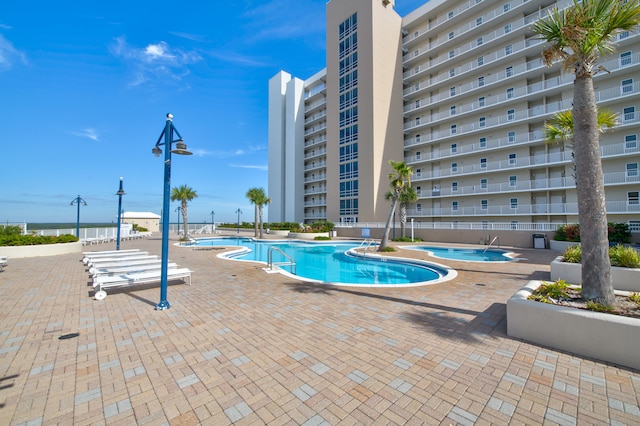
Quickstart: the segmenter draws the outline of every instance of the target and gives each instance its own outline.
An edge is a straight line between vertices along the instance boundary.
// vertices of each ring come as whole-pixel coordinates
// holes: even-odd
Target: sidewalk
[[[510,264],[483,264],[437,260],[458,270],[459,276],[451,282],[424,287],[379,289],[312,285],[262,271],[262,265],[218,259],[219,249],[201,250],[171,246],[168,259],[194,271],[192,285],[170,284],[168,289],[169,311],[154,311],[160,295],[159,285],[130,289],[112,289],[104,301],[94,301],[80,254],[12,260],[0,275],[0,425],[96,424],[205,425],[250,424],[339,425],[368,424],[483,425],[487,424],[640,425],[640,373],[511,339],[506,334],[506,300],[530,279],[549,279],[549,262],[557,253],[546,250],[518,250],[519,256],[529,260]],[[161,241],[157,235],[149,239],[122,242],[121,249],[139,248],[160,255]],[[95,251],[116,249],[114,243],[86,247]],[[427,253],[411,252],[413,256],[428,258]]]

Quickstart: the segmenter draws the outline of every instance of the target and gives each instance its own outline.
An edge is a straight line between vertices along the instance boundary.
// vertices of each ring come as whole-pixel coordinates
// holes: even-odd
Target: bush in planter
[[[566,224],[559,227],[555,232],[553,239],[558,241],[580,242],[580,232],[578,224]]]
[[[628,268],[640,268],[640,254],[632,247],[620,245],[617,245],[609,249],[609,255],[612,266]],[[571,263],[581,263],[581,246],[575,245],[567,248],[562,256],[564,262]]]
[[[608,222],[608,239],[611,244],[628,244],[631,240],[631,233],[628,224],[624,223],[616,223]],[[580,242],[580,229],[578,224],[566,224],[559,227],[555,232],[553,239],[559,241]]]
[[[8,236],[4,235],[0,235],[0,246],[16,246],[39,245],[77,242],[78,238],[76,236],[69,234],[58,236],[49,236],[27,235]]]

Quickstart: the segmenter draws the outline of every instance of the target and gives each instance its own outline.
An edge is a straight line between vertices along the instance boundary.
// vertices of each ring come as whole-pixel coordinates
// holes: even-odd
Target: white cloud
[[[229,164],[230,167],[239,168],[251,169],[264,171],[268,171],[268,166],[266,165],[245,165],[233,164]]]
[[[149,44],[143,48],[137,48],[129,45],[124,36],[117,38],[110,48],[111,53],[115,56],[122,59],[132,67],[133,78],[130,84],[132,86],[137,86],[148,83],[158,81],[165,83],[168,81],[180,81],[186,76],[190,74],[188,66],[197,63],[203,59],[196,51],[186,51],[176,48],[172,48],[164,41]]]
[[[95,141],[100,142],[100,139],[96,129],[91,128],[87,128],[80,131],[76,131],[72,132],[73,135],[85,138],[88,138]]]
[[[10,41],[5,38],[1,33],[0,35],[0,71],[9,69],[13,66],[15,62],[20,62],[24,64],[28,63],[26,55],[22,52],[16,49]]]

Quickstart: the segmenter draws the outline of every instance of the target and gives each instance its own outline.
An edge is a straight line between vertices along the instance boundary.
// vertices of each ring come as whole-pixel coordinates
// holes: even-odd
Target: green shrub
[[[388,246],[379,251],[384,252],[396,252],[396,250],[395,248],[391,246]]]
[[[632,236],[628,224],[624,223],[614,223],[608,222],[608,238],[610,243],[623,244],[627,244],[631,242],[631,238]]]
[[[315,239],[313,240],[319,240],[317,241],[326,240],[331,240],[331,237],[323,236],[317,236],[313,238]]]
[[[634,302],[640,306],[640,293],[634,292],[629,295],[628,298],[630,301]]]
[[[419,239],[416,238],[412,240],[410,237],[398,237],[400,238],[396,238],[392,239],[392,241],[397,242],[419,242],[423,240]]]
[[[0,235],[0,246],[19,246],[36,245],[53,244],[77,242],[78,238],[76,236],[69,234],[58,236],[49,236],[27,235]]]
[[[564,261],[564,262],[571,263],[581,263],[581,246],[577,245],[572,245],[574,246],[567,247],[565,251],[562,256]]]
[[[537,290],[539,294],[556,299],[564,298],[568,298],[568,295],[565,290],[569,287],[564,280],[560,279],[552,283],[543,282],[543,283]]]
[[[0,236],[18,236],[22,234],[22,229],[20,226],[10,225],[0,225]]]
[[[580,242],[580,230],[578,224],[566,224],[559,227],[555,232],[554,236],[554,240],[559,241]]]
[[[592,301],[587,301],[586,306],[587,309],[592,311],[599,312],[610,313],[614,311],[613,307],[596,302]]]
[[[628,268],[640,268],[640,253],[631,247],[625,246],[619,244],[609,249],[609,255],[611,262],[611,266],[616,266]]]

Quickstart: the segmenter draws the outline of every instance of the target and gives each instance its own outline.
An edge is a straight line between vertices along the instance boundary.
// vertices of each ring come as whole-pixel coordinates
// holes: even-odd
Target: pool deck
[[[78,254],[10,260],[0,277],[0,425],[76,424],[221,425],[231,424],[346,425],[365,424],[430,425],[543,424],[580,425],[587,424],[640,425],[640,372],[522,342],[506,336],[506,300],[531,279],[549,279],[549,263],[559,253],[548,250],[515,250],[522,261],[511,263],[476,263],[431,259],[459,271],[455,280],[430,286],[401,288],[355,288],[305,284],[279,274],[267,274],[260,264],[217,259],[220,249],[197,250],[170,246],[169,260],[194,271],[191,285],[170,283],[168,290],[169,311],[154,311],[160,295],[158,284],[130,289],[112,289],[104,301],[94,301],[87,273]],[[148,239],[122,242],[121,249],[139,248],[160,255],[161,239],[157,234]],[[429,259],[425,252],[403,251],[400,256]],[[86,247],[95,251],[116,249],[113,243]],[[59,338],[77,332],[78,337]]]

